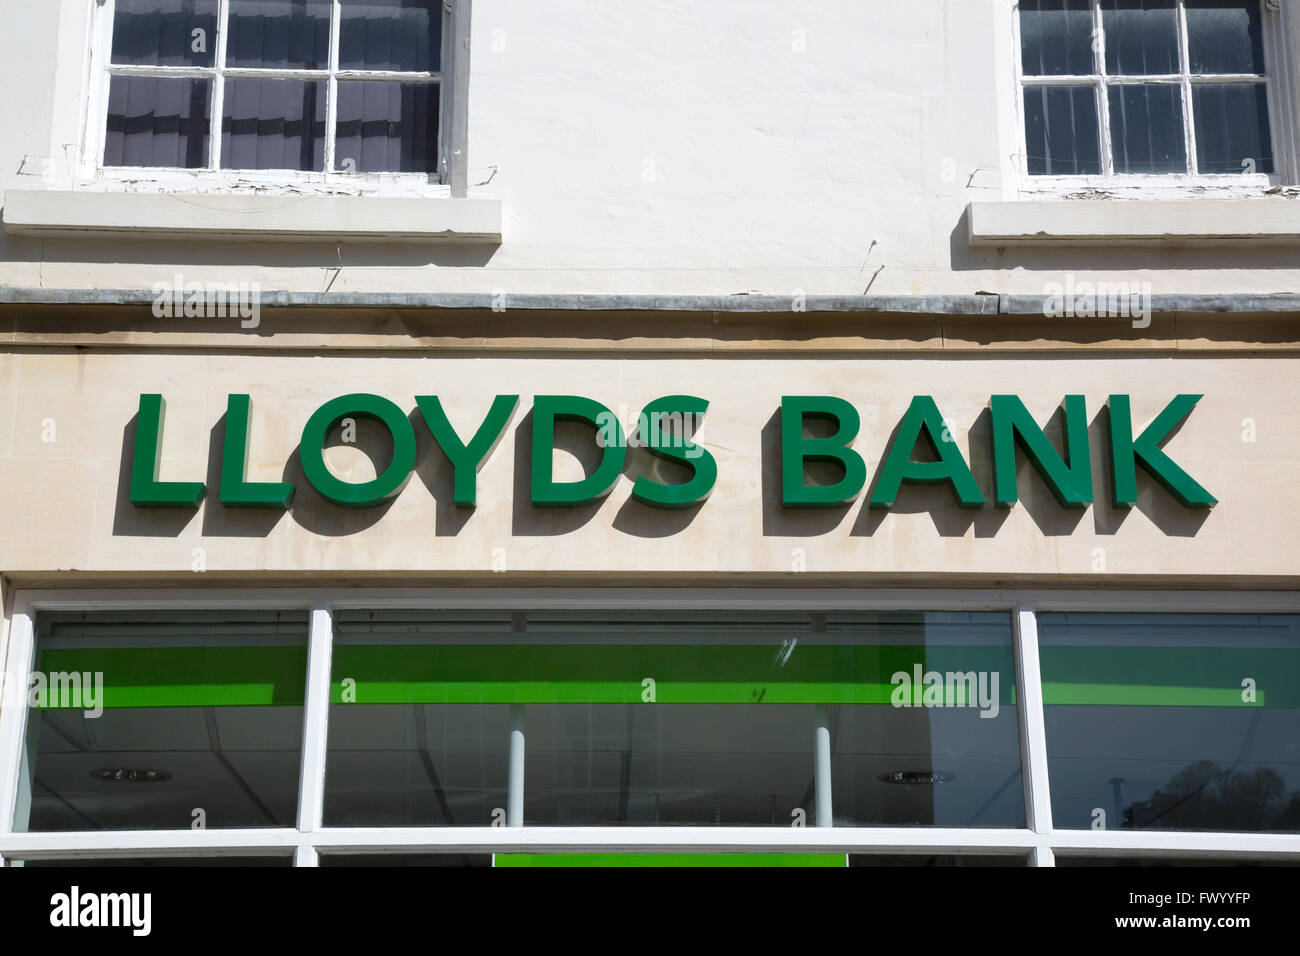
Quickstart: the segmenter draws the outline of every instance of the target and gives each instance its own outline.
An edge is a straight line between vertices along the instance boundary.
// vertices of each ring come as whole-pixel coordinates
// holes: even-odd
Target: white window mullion
[[[297,822],[299,830],[308,833],[319,830],[322,825],[329,715],[332,648],[332,608],[324,600],[314,603],[310,613],[306,686],[304,705],[302,751]]]
[[[1100,134],[1099,139],[1099,147],[1101,155],[1101,174],[1108,178],[1115,174],[1112,144],[1112,138],[1107,79],[1105,34],[1103,14],[1099,0],[1093,0],[1092,10],[1093,16],[1093,29],[1094,69],[1097,75],[1096,87],[1097,109]]]
[[[1189,39],[1185,0],[1177,0],[1177,22],[1184,129],[1188,175],[1198,175],[1199,169],[1195,138],[1193,95],[1191,79]]]
[[[1016,687],[1019,704],[1021,753],[1027,827],[1041,838],[1049,838],[1053,829],[1051,798],[1049,786],[1044,707],[1037,627],[1037,612],[1032,604],[1020,604],[1013,611],[1014,652],[1016,664]],[[1035,865],[1052,865],[1041,862],[1051,856],[1048,850],[1048,856],[1035,856]]]
[[[30,606],[16,601],[8,633],[7,650],[3,672],[6,685],[13,680],[20,683],[20,691],[15,696],[14,687],[4,686],[4,696],[0,700],[0,835],[14,832],[15,811],[18,806],[20,779],[27,752],[27,681],[34,665],[34,623]]]
[[[210,129],[210,158],[208,168],[215,171],[220,169],[222,124],[224,114],[225,74],[228,29],[230,12],[229,7],[229,0],[218,0],[217,34],[213,65],[214,69]]]
[[[336,172],[336,132],[338,109],[338,81],[341,16],[341,0],[332,0],[328,63],[329,77],[327,81],[326,102],[324,167],[327,175]]]

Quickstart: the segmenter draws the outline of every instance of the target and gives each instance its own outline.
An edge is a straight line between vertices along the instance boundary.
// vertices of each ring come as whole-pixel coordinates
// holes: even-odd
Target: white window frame
[[[34,659],[35,614],[51,611],[194,610],[223,608],[309,610],[310,622],[298,823],[295,828],[58,832],[20,833],[12,831],[28,712],[23,704],[0,708],[0,859],[75,859],[198,856],[292,856],[296,866],[317,866],[321,854],[640,852],[749,852],[1000,855],[1025,859],[1033,866],[1054,866],[1056,855],[1300,862],[1300,834],[1270,833],[1054,829],[1050,800],[1044,708],[1041,690],[1037,614],[1046,611],[1300,613],[1300,592],[1214,591],[692,588],[474,588],[305,589],[268,587],[252,589],[33,589],[16,591],[0,650],[5,674],[30,673]],[[1017,685],[1026,827],[1017,828],[851,827],[555,827],[547,826],[350,828],[322,827],[333,614],[338,609],[473,609],[486,606],[514,610],[613,610],[649,606],[690,610],[864,610],[1003,611],[1010,614]]]
[[[1165,75],[1113,76],[1107,73],[1101,0],[1091,0],[1095,73],[1083,76],[1036,76],[1024,74],[1021,47],[1020,0],[1013,0],[1011,7],[1012,49],[1014,58],[1016,131],[1014,164],[1020,192],[1032,193],[1116,192],[1137,195],[1166,192],[1256,195],[1267,189],[1299,182],[1300,92],[1292,81],[1297,70],[1296,50],[1300,48],[1300,13],[1285,1],[1275,10],[1267,0],[1260,0],[1266,73],[1262,74],[1190,74],[1185,0],[1177,0],[1180,73]],[[1262,82],[1266,89],[1274,163],[1273,173],[1202,173],[1197,170],[1194,105],[1190,91],[1193,84],[1238,82],[1256,84]],[[1188,163],[1187,173],[1149,174],[1115,173],[1107,90],[1112,85],[1178,84],[1182,92],[1184,134]],[[1101,175],[1030,175],[1028,167],[1028,148],[1025,121],[1025,90],[1053,86],[1091,86],[1095,90],[1102,169]]]
[[[338,69],[341,0],[332,0],[329,61],[325,70],[282,68],[237,68],[224,66],[229,0],[218,0],[213,67],[160,67],[111,64],[112,34],[117,0],[91,0],[88,25],[91,46],[85,80],[77,187],[100,190],[232,192],[262,193],[283,190],[312,194],[379,195],[462,198],[466,195],[469,35],[473,0],[444,0],[440,74]],[[277,78],[318,80],[326,83],[326,142],[324,171],[222,169],[220,135],[224,109],[224,87],[226,78]],[[338,81],[359,78],[427,83],[439,87],[438,169],[431,173],[372,173],[336,171],[334,154]],[[208,167],[192,170],[167,167],[111,167],[103,165],[110,83],[113,75],[189,77],[211,79],[209,156]]]

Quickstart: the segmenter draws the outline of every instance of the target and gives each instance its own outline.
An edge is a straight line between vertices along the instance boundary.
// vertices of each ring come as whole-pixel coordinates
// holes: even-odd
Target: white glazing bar
[[[1026,820],[1028,827],[1041,836],[1049,835],[1053,828],[1048,771],[1045,724],[1036,612],[1034,606],[1021,604],[1013,613],[1013,622],[1016,668],[1016,688],[1020,721],[1020,737]]]
[[[298,813],[298,828],[306,832],[318,830],[322,822],[325,773],[328,736],[329,696],[331,674],[332,614],[328,604],[321,602],[312,607],[310,616],[303,738]]]
[[[818,705],[816,709],[815,750],[815,778],[816,826],[821,827],[832,827],[833,821],[831,759],[831,741],[829,707],[825,705]]]
[[[213,63],[216,71],[213,79],[209,149],[210,153],[208,168],[216,171],[221,168],[221,137],[224,112],[225,78],[223,72],[226,60],[227,40],[230,13],[228,0],[218,0],[217,33]]]
[[[0,698],[0,834],[12,833],[22,765],[26,755],[25,734],[28,676],[32,670],[34,658],[34,634],[31,608],[20,600],[15,600],[15,610],[9,627],[8,647],[3,674],[4,684]]]
[[[524,714],[524,704],[511,704],[510,709],[510,730],[506,826],[511,827],[522,827],[524,823],[525,749]]]
[[[338,111],[338,73],[341,21],[341,0],[332,0],[328,63],[329,75],[326,92],[325,142],[324,169],[327,174],[336,172],[336,131]]]
[[[1110,111],[1107,84],[1106,53],[1104,23],[1100,0],[1093,0],[1093,48],[1095,55],[1095,70],[1098,75],[1095,84],[1096,105],[1099,128],[1099,145],[1102,175],[1108,177],[1115,175]]]
[[[1035,867],[1056,867],[1054,851],[1049,846],[1036,846],[1032,852],[1030,860],[1031,865]]]
[[[1199,171],[1199,161],[1196,148],[1195,135],[1193,94],[1192,90],[1189,37],[1185,0],[1177,0],[1177,22],[1182,89],[1184,133],[1188,175],[1196,175]]]

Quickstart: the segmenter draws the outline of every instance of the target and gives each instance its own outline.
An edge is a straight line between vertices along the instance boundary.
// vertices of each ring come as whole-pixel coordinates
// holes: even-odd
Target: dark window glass
[[[1174,0],[1103,0],[1102,6],[1107,72],[1113,75],[1133,75],[1174,74],[1180,72],[1176,5]]]
[[[442,0],[344,0],[341,10],[339,68],[415,72],[438,72],[440,68],[442,25]]]
[[[230,17],[226,67],[328,69],[331,0],[230,0]]]
[[[250,857],[173,857],[74,859],[58,860],[49,859],[11,860],[10,865],[40,868],[189,868],[226,867],[240,868],[293,867],[293,858],[289,856],[254,856]]]
[[[453,853],[403,854],[339,854],[321,855],[318,863],[322,867],[404,868],[411,867],[490,867],[494,864],[492,854],[463,854]]]
[[[1024,856],[1004,855],[934,855],[924,854],[886,855],[850,854],[849,859],[849,867],[897,867],[920,868],[995,867],[1024,867],[1028,865],[1028,858]]]
[[[1024,92],[1028,168],[1031,175],[1095,175],[1101,173],[1101,157],[1095,87],[1027,87]]]
[[[1208,867],[1229,868],[1239,867],[1252,868],[1258,867],[1297,866],[1294,860],[1284,860],[1224,858],[1170,857],[1138,857],[1078,856],[1062,855],[1059,851],[1055,856],[1055,864],[1059,867],[1149,868],[1189,867],[1198,868]]]
[[[325,817],[331,825],[486,825],[504,814],[511,727],[521,729],[524,745],[524,823],[546,825],[788,826],[814,822],[816,741],[821,726],[830,732],[833,812],[836,822],[957,826],[1023,826],[1023,810],[1008,618],[999,614],[800,615],[733,612],[514,613],[340,612],[336,627]],[[900,688],[915,677],[940,683],[936,696],[920,686],[914,699]]]
[[[1023,827],[1024,812],[1010,627],[1006,614],[955,614],[829,614],[825,621],[836,673],[855,684],[889,687],[889,700],[876,704],[836,704],[829,707],[834,821],[841,826]]]
[[[114,16],[112,51],[111,61],[116,64],[210,67],[214,65],[217,28],[217,0],[117,0]]]
[[[1260,0],[1186,0],[1190,70],[1196,74],[1250,73],[1263,74],[1265,70],[1262,29],[1260,17]]]
[[[383,615],[341,610],[336,612],[324,813],[327,826],[485,826],[505,820],[510,697],[474,680],[474,666],[490,663],[489,649],[472,646],[511,632],[510,614],[427,615],[395,612]]]
[[[232,78],[226,81],[222,128],[221,166],[227,169],[271,169],[322,171],[324,166],[326,119],[326,83],[322,81],[269,80]]]
[[[110,85],[104,156],[104,165],[110,167],[164,167],[193,169],[207,167],[209,160],[211,81],[198,79],[113,76]]]
[[[438,114],[438,88],[437,84],[366,81],[341,81],[337,83],[339,97],[336,148],[336,165],[338,169],[360,172],[435,172],[437,165]]]
[[[495,867],[642,868],[840,868],[846,867],[846,856],[842,853],[810,854],[788,853],[730,853],[708,854],[648,853],[535,854],[496,854],[494,863]]]
[[[1151,84],[1132,86],[1110,86],[1109,91],[1113,161],[1115,173],[1182,173],[1187,171],[1186,145],[1184,135],[1181,88],[1173,84]]]
[[[134,612],[37,615],[37,668],[50,689],[30,712],[27,751],[16,828],[22,830],[190,829],[200,819],[206,828],[295,826],[305,679],[307,621],[304,613],[222,611],[185,614]]]
[[[1095,614],[1040,614],[1039,626],[1054,825],[1063,829],[1157,829],[1294,832],[1300,829],[1300,615]]]
[[[1020,7],[1021,50],[1023,71],[1026,75],[1090,75],[1096,72],[1093,48],[1093,23],[1090,0],[1022,0]]]
[[[1266,174],[1274,171],[1266,89],[1263,84],[1197,84],[1193,86],[1194,115],[1199,167],[1201,173],[1239,173],[1252,171]]]

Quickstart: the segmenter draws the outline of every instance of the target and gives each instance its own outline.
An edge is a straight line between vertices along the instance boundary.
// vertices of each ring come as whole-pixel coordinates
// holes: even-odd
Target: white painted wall
[[[178,242],[168,239],[23,239],[0,236],[0,285],[141,289],[180,271],[194,281],[257,280],[267,289],[359,291],[738,293],[970,293],[982,290],[1036,294],[1066,271],[1151,281],[1154,293],[1293,292],[1300,288],[1300,251],[1296,247],[1171,249],[969,248],[961,216],[968,201],[1021,196],[1012,0],[473,0],[469,159],[471,196],[500,198],[505,206],[504,243],[493,252],[461,246]],[[0,0],[0,189],[71,185],[81,141],[91,0]],[[1266,198],[1235,183],[1202,192],[1293,204],[1300,217],[1300,198]]]

